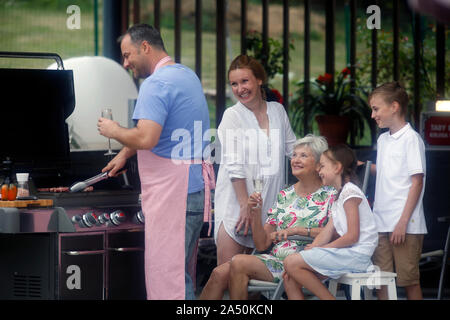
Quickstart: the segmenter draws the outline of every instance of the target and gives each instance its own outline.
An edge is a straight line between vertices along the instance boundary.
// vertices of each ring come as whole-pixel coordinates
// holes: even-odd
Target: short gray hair
[[[294,150],[299,147],[301,146],[305,146],[309,147],[313,154],[315,158],[315,159],[317,163],[320,159],[321,154],[328,149],[328,144],[324,136],[318,136],[311,134],[307,134],[306,136],[297,140],[294,144],[293,148]]]

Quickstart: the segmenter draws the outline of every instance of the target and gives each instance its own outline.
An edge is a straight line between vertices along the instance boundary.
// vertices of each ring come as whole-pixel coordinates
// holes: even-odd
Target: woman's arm
[[[331,216],[327,224],[324,228],[320,228],[322,229],[320,233],[316,236],[314,240],[311,244],[307,246],[307,248],[318,247],[324,246],[324,245],[328,243],[332,240],[335,230],[332,217]]]
[[[221,164],[227,171],[240,208],[239,219],[235,227],[237,231],[243,230],[245,236],[248,233],[249,221],[247,209],[248,193],[246,185],[246,174],[243,162],[244,157],[242,145],[242,131],[239,127],[241,122],[233,107],[227,109],[223,115],[221,122],[217,130],[217,137],[220,144],[221,152]]]
[[[291,227],[286,229],[273,232],[273,234],[271,234],[272,241],[276,243],[276,242],[285,241],[289,236],[293,236],[297,235],[314,238],[318,236],[324,228],[325,227],[320,227],[308,228],[310,229],[303,227]]]
[[[295,134],[292,129],[289,119],[289,118],[284,108],[282,107],[283,116],[284,120],[285,136],[285,156],[290,157],[292,156],[293,151],[293,147],[297,139]]]
[[[358,207],[362,200],[359,198],[354,197],[345,201],[343,206],[346,214],[347,222],[347,231],[344,235],[329,243],[322,247],[335,248],[339,248],[350,247],[359,240],[360,227],[359,216],[359,211]]]
[[[245,237],[247,235],[250,224],[250,216],[248,210],[248,198],[249,200],[248,193],[246,183],[246,179],[236,178],[231,179],[233,188],[235,192],[239,204],[240,210],[240,214],[239,219],[236,225],[236,232],[240,231],[243,227]]]
[[[376,164],[372,163],[370,168],[370,172],[372,176],[376,176]]]
[[[270,235],[276,231],[276,226],[267,223],[263,225],[261,216],[261,212],[262,200],[260,194],[254,193],[248,198],[248,209],[251,223],[253,242],[254,240],[255,248],[259,251],[263,251],[267,249],[271,245],[272,241]],[[259,205],[257,208],[257,203]]]

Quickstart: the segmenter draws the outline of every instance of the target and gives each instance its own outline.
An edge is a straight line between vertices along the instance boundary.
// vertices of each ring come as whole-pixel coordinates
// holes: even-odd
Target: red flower
[[[345,67],[341,72],[344,76],[345,77],[348,75],[350,75],[351,71],[348,67]]]
[[[333,79],[333,75],[328,73],[325,73],[324,78],[325,76],[325,80],[327,83],[331,83]]]
[[[325,75],[319,75],[319,77],[315,80],[318,82],[322,84],[323,84],[327,85],[331,83],[333,79],[333,76],[331,74],[327,73],[323,74]]]
[[[277,101],[281,104],[284,104],[284,100],[282,96],[278,90],[276,89],[271,89],[272,93],[277,97]]]

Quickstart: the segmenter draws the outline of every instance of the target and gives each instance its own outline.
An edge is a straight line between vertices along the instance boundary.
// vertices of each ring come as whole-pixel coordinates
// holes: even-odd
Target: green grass
[[[95,51],[94,46],[94,21],[92,12],[81,12],[81,29],[77,30],[69,30],[66,25],[66,21],[68,16],[65,10],[59,11],[39,9],[17,8],[11,8],[7,9],[0,7],[0,47],[2,51],[39,52],[51,52],[59,54],[64,59],[77,56],[90,55],[94,55]],[[10,59],[0,58],[0,67],[15,68],[45,68],[53,62],[46,60]]]
[[[71,57],[85,55],[94,55],[94,23],[93,12],[88,10],[81,10],[81,30],[70,30],[66,28],[67,13],[63,10],[35,8],[7,7],[3,0],[0,4],[0,46],[2,51],[23,51],[56,52],[64,59]],[[202,69],[202,80],[205,88],[215,88],[216,46],[216,37],[214,31],[204,30],[202,37],[202,58],[203,62]],[[323,30],[312,30],[314,36],[311,42],[311,76],[315,77],[324,72],[325,56],[325,48]],[[303,78],[303,37],[296,33],[291,33],[291,38],[295,48],[291,53],[290,69],[292,82]],[[182,35],[181,62],[192,68],[195,68],[195,35],[192,28],[183,28]],[[0,59],[0,67],[40,67],[48,65],[39,61],[31,61],[24,64],[23,60],[15,61],[8,59]],[[336,47],[336,69],[345,67],[345,44],[339,35],[340,31],[338,29]],[[240,53],[240,34],[230,34],[231,49],[227,48],[227,63]],[[163,26],[161,32],[169,54],[174,55],[174,30]],[[281,75],[272,80],[272,85],[281,91]],[[99,37],[99,44],[101,53],[102,38],[101,17],[99,17],[100,24]]]
[[[76,56],[95,55],[94,36],[94,18],[92,8],[81,6],[81,30],[69,30],[66,26],[68,15],[64,9],[51,7],[47,9],[36,6],[27,6],[19,5],[8,6],[6,0],[0,0],[0,47],[2,51],[55,52],[65,59]],[[216,38],[215,31],[205,27],[202,34],[202,83],[205,89],[215,89],[216,81]],[[294,83],[303,79],[304,43],[303,34],[294,31],[289,35],[295,49],[290,51],[289,76],[290,83],[289,88],[290,93],[296,90]],[[313,79],[325,72],[325,48],[324,31],[316,27],[311,30],[311,61],[310,74]],[[185,21],[182,28],[181,63],[195,70],[195,35],[193,26]],[[8,59],[0,58],[0,67],[15,68],[47,68],[53,61],[30,59]],[[344,26],[337,23],[335,51],[336,70],[342,69],[346,63]],[[227,47],[227,66],[240,51],[240,34],[235,32],[230,35],[229,47]],[[174,29],[163,26],[161,32],[168,52],[172,57],[174,53]],[[210,109],[211,125],[215,127],[215,99],[208,98],[208,104]],[[277,75],[271,80],[270,85],[282,91],[282,75]],[[99,52],[102,53],[102,11],[99,7]],[[233,104],[232,100],[227,100],[227,107]],[[281,36],[277,39],[282,42]]]

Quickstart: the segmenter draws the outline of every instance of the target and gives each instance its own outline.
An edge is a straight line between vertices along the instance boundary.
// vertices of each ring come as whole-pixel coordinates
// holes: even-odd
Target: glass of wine
[[[113,120],[112,111],[112,109],[110,108],[104,108],[102,111],[101,116],[104,118],[108,119]],[[103,155],[113,155],[117,154],[116,152],[112,151],[111,146],[111,142],[109,137],[108,140],[108,146],[109,144],[108,152],[107,152]]]
[[[257,168],[254,173],[253,178],[254,193],[255,192],[261,194],[263,190],[264,186],[264,177],[262,173],[260,168]],[[256,207],[257,208],[261,207],[260,206],[259,203]]]

